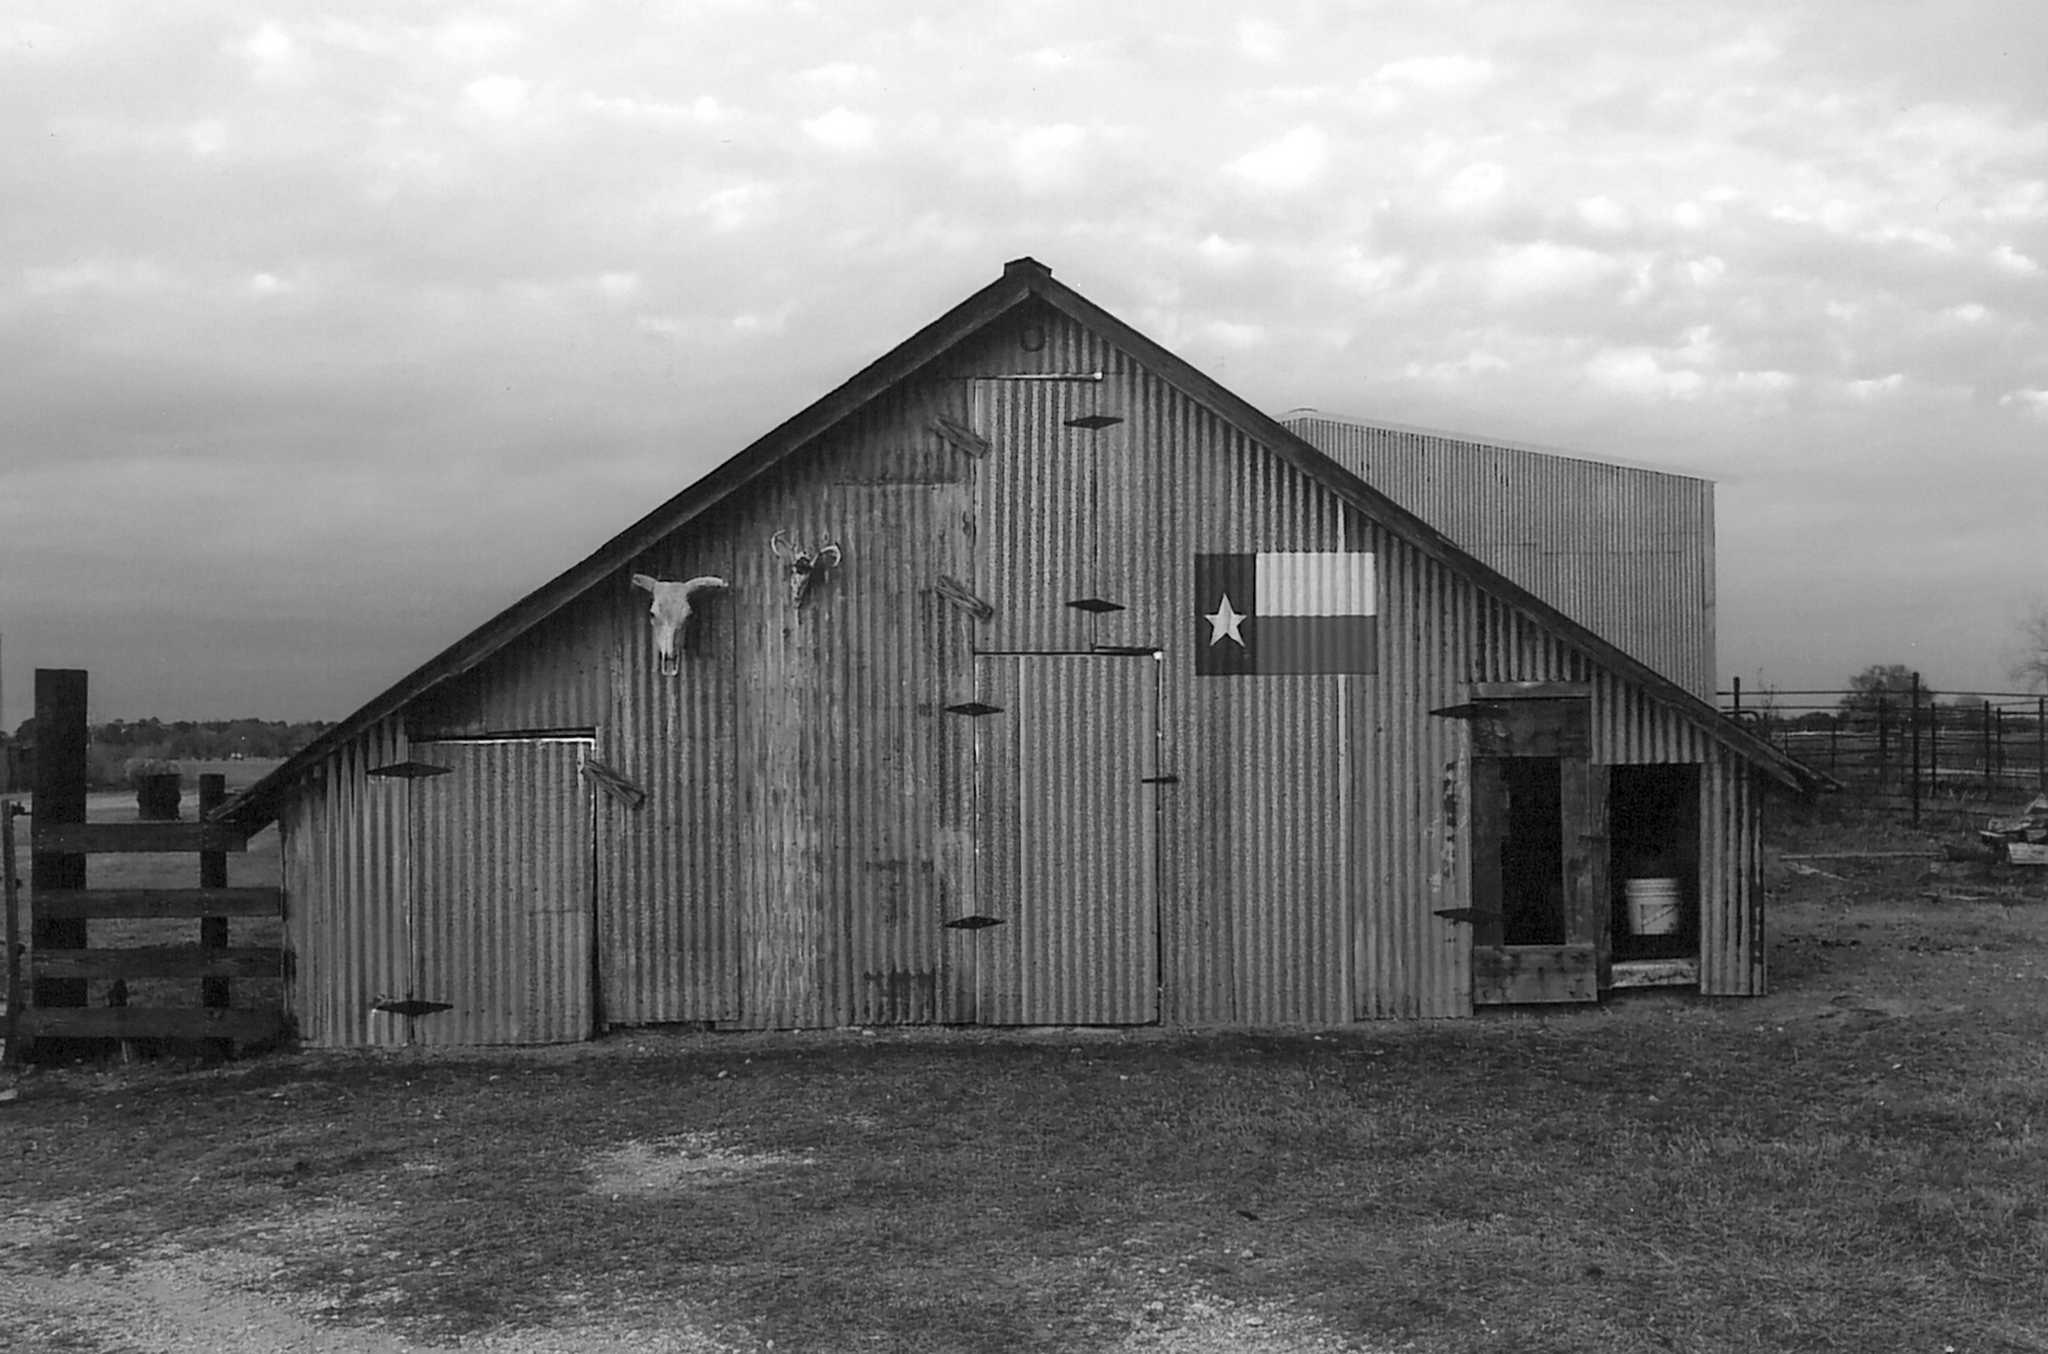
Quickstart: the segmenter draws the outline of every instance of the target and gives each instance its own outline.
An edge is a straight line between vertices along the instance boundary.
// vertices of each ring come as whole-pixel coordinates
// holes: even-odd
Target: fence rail
[[[1899,805],[1917,818],[1924,803],[1935,800],[2022,801],[2048,791],[2048,694],[2007,692],[1930,693],[1919,687],[1917,675],[1910,690],[1889,692],[1744,690],[1739,683],[1719,694],[1723,716],[1739,721],[1785,753],[1841,782],[1845,789]]]

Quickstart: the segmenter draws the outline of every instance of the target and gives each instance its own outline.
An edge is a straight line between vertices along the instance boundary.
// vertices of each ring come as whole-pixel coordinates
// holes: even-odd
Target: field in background
[[[94,855],[88,858],[86,883],[89,888],[195,887],[199,884],[198,857],[191,853]],[[90,946],[111,948],[195,943],[199,932],[198,921],[95,919],[87,923]],[[205,773],[223,773],[230,794],[253,783],[281,762],[274,760],[224,760],[183,762],[181,818],[197,818],[198,776]],[[249,840],[247,852],[228,854],[228,885],[276,887],[280,881],[279,834],[273,825]],[[129,1005],[199,1005],[197,980],[143,979],[126,982]],[[87,819],[96,822],[137,822],[139,818],[134,790],[93,791],[87,795]],[[281,922],[273,918],[234,918],[229,921],[229,945],[280,945]],[[27,917],[32,895],[28,865],[33,817],[16,819],[16,844],[22,862],[23,896],[22,937],[30,941]],[[238,980],[233,1005],[248,1006],[277,1001],[278,981]],[[105,1005],[110,1000],[112,983],[95,979],[88,983],[88,1005]],[[30,804],[28,795],[18,795],[20,803]]]
[[[640,1035],[554,1050],[275,1056],[196,1073],[149,1066],[37,1073],[0,1116],[0,1329],[25,1347],[90,1351],[159,1347],[393,1352],[393,1332],[443,1348],[542,1350],[1312,1350],[2040,1350],[2048,1307],[2048,873],[1938,860],[1939,841],[1830,804],[1792,817],[1770,852],[1773,996],[1716,1002],[1651,990],[1583,1009],[1267,1035],[1095,1031]],[[1928,858],[1783,855],[1926,848]]]

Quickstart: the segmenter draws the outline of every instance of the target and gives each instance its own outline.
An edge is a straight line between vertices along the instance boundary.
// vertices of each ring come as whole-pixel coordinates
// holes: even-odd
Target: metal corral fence
[[[1745,689],[1739,680],[1719,694],[1722,712],[1814,769],[1827,773],[1850,791],[1919,816],[1923,805],[1935,803],[2023,801],[2048,790],[2048,694],[2011,692],[1929,692],[1920,687],[1916,676],[1912,688],[1902,691]]]

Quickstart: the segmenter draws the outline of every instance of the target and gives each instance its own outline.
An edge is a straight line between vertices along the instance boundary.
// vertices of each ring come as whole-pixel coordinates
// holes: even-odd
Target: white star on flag
[[[1235,611],[1229,595],[1225,592],[1217,611],[1204,617],[1211,623],[1212,631],[1209,643],[1213,646],[1228,636],[1242,648],[1246,645],[1240,629],[1245,616]]]

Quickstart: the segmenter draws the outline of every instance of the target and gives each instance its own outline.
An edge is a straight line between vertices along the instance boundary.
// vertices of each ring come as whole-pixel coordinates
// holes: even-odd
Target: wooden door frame
[[[1607,780],[1605,768],[1591,763],[1590,687],[1555,683],[1473,684],[1471,703],[1452,712],[1468,718],[1471,731],[1467,802],[1471,807],[1471,998],[1475,1005],[1597,1001],[1611,965],[1612,939],[1608,893]],[[1509,757],[1555,758],[1559,767],[1563,943],[1511,945],[1505,943],[1503,902],[1498,860],[1499,824],[1489,816],[1498,813],[1500,762]]]

